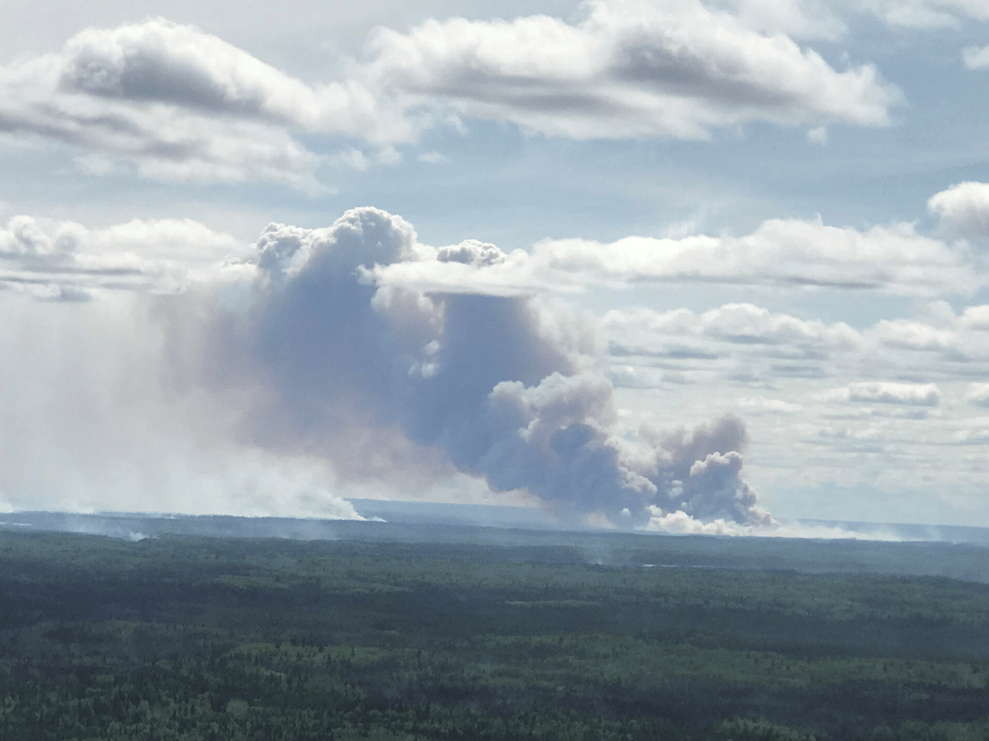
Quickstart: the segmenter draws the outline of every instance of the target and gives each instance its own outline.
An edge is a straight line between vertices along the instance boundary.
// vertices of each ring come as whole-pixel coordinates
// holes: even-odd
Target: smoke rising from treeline
[[[507,258],[496,246],[473,241],[438,250],[418,244],[413,227],[400,218],[370,207],[349,211],[328,228],[310,230],[272,223],[258,239],[257,274],[246,290],[179,295],[161,299],[158,314],[165,335],[165,384],[173,400],[208,399],[208,418],[199,421],[246,444],[270,451],[324,457],[342,478],[423,481],[459,472],[483,478],[493,491],[528,490],[566,519],[603,515],[615,526],[643,526],[659,513],[683,512],[695,519],[756,523],[770,522],[741,474],[746,435],[744,423],[730,416],[693,430],[629,432],[620,428],[611,384],[592,362],[593,336],[588,328],[530,295],[488,295],[465,286],[462,293],[431,292],[415,285],[376,282],[373,268],[401,262],[418,262],[423,269],[444,262],[462,263],[467,271],[482,271]]]

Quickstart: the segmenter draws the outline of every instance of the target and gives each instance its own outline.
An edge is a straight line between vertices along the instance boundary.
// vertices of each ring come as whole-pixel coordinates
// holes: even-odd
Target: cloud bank
[[[664,136],[679,139],[706,139],[714,129],[758,120],[790,125],[842,123],[870,126],[887,125],[890,106],[899,101],[899,91],[881,81],[871,65],[837,72],[812,50],[802,49],[785,35],[760,33],[731,12],[711,10],[700,2],[652,3],[629,0],[590,3],[588,16],[575,25],[542,15],[510,21],[474,22],[463,19],[427,22],[404,34],[381,28],[370,42],[373,58],[368,68],[380,85],[428,104],[439,101],[470,117],[511,121],[532,132],[580,139]]]
[[[414,143],[424,131],[466,118],[511,122],[532,133],[576,139],[672,138],[705,140],[716,130],[758,121],[818,130],[829,125],[885,126],[902,95],[868,64],[837,71],[812,49],[803,48],[778,29],[766,30],[754,14],[711,9],[697,0],[658,5],[635,0],[599,0],[574,24],[539,15],[509,21],[429,20],[405,33],[381,28],[370,37],[365,60],[343,60],[340,79],[305,82],[200,29],[156,17],[107,29],[89,28],[70,38],[58,52],[15,59],[0,67],[0,134],[18,142],[57,142],[70,148],[82,170],[94,175],[125,171],[170,182],[273,182],[307,191],[321,191],[326,170],[393,163],[401,158],[393,145]]]
[[[16,60],[0,68],[0,134],[58,141],[90,154],[81,164],[92,172],[111,171],[123,164],[135,168],[140,175],[174,181],[276,182],[306,190],[320,189],[316,173],[322,159],[294,138],[293,130],[317,131],[344,136],[361,136],[370,141],[401,138],[401,131],[388,129],[390,118],[376,107],[372,96],[353,82],[308,86],[210,34],[158,18],[110,29],[88,29],[71,38],[60,52]]]
[[[973,258],[965,248],[917,233],[912,224],[900,223],[861,230],[824,224],[821,220],[772,219],[763,223],[753,233],[741,237],[700,235],[681,238],[626,237],[610,244],[580,239],[543,240],[535,244],[530,252],[519,250],[490,257],[483,263],[437,260],[432,253],[422,253],[421,259],[376,266],[368,274],[378,283],[440,291],[474,291],[495,294],[517,294],[550,288],[563,291],[580,291],[591,285],[618,287],[651,281],[671,283],[691,282],[743,286],[765,286],[794,289],[808,288],[875,291],[895,295],[933,295],[970,294],[985,283],[985,277],[972,269]]]
[[[177,291],[197,282],[210,283],[221,280],[225,274],[233,276],[251,255],[248,249],[229,235],[213,231],[193,220],[138,220],[94,230],[74,222],[38,219],[22,215],[11,218],[0,230],[0,288],[24,290],[39,298],[55,300],[88,300],[96,290],[126,290]]]

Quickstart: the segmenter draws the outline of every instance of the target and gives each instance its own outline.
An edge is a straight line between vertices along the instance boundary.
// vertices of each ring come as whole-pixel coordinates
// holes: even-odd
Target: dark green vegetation
[[[170,536],[135,543],[84,535],[0,533],[0,740],[7,741],[94,739],[397,739],[625,739],[989,739],[989,586],[933,577],[826,575],[687,568],[612,568],[582,564],[577,552],[558,546],[480,546],[389,542],[253,540]]]

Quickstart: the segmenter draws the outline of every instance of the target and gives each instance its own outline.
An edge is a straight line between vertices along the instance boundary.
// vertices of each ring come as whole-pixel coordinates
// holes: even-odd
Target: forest
[[[655,563],[596,564],[567,546],[344,539],[311,541],[166,535],[135,541],[84,534],[0,531],[0,741],[237,740],[581,740],[986,739],[989,730],[989,585],[955,578],[867,573],[803,573],[781,568],[739,569]]]

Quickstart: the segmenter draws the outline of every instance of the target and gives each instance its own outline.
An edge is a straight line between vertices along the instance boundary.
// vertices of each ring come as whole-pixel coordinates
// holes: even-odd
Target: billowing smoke
[[[256,278],[243,295],[226,290],[206,296],[182,295],[163,299],[159,314],[166,334],[166,385],[175,402],[201,411],[200,424],[228,426],[240,443],[271,451],[323,457],[341,477],[398,479],[411,484],[459,472],[482,478],[493,491],[527,490],[565,518],[605,517],[616,526],[643,526],[653,518],[679,512],[696,519],[754,523],[770,521],[741,475],[746,428],[732,416],[693,431],[620,430],[611,382],[594,366],[592,332],[578,321],[527,295],[496,295],[472,285],[469,276],[502,265],[508,257],[493,245],[472,241],[438,250],[419,244],[409,223],[375,208],[350,210],[329,228],[311,230],[272,224],[259,237]],[[420,284],[378,283],[373,268],[401,262],[416,263],[421,275],[446,262],[466,270],[462,293],[431,292]]]

